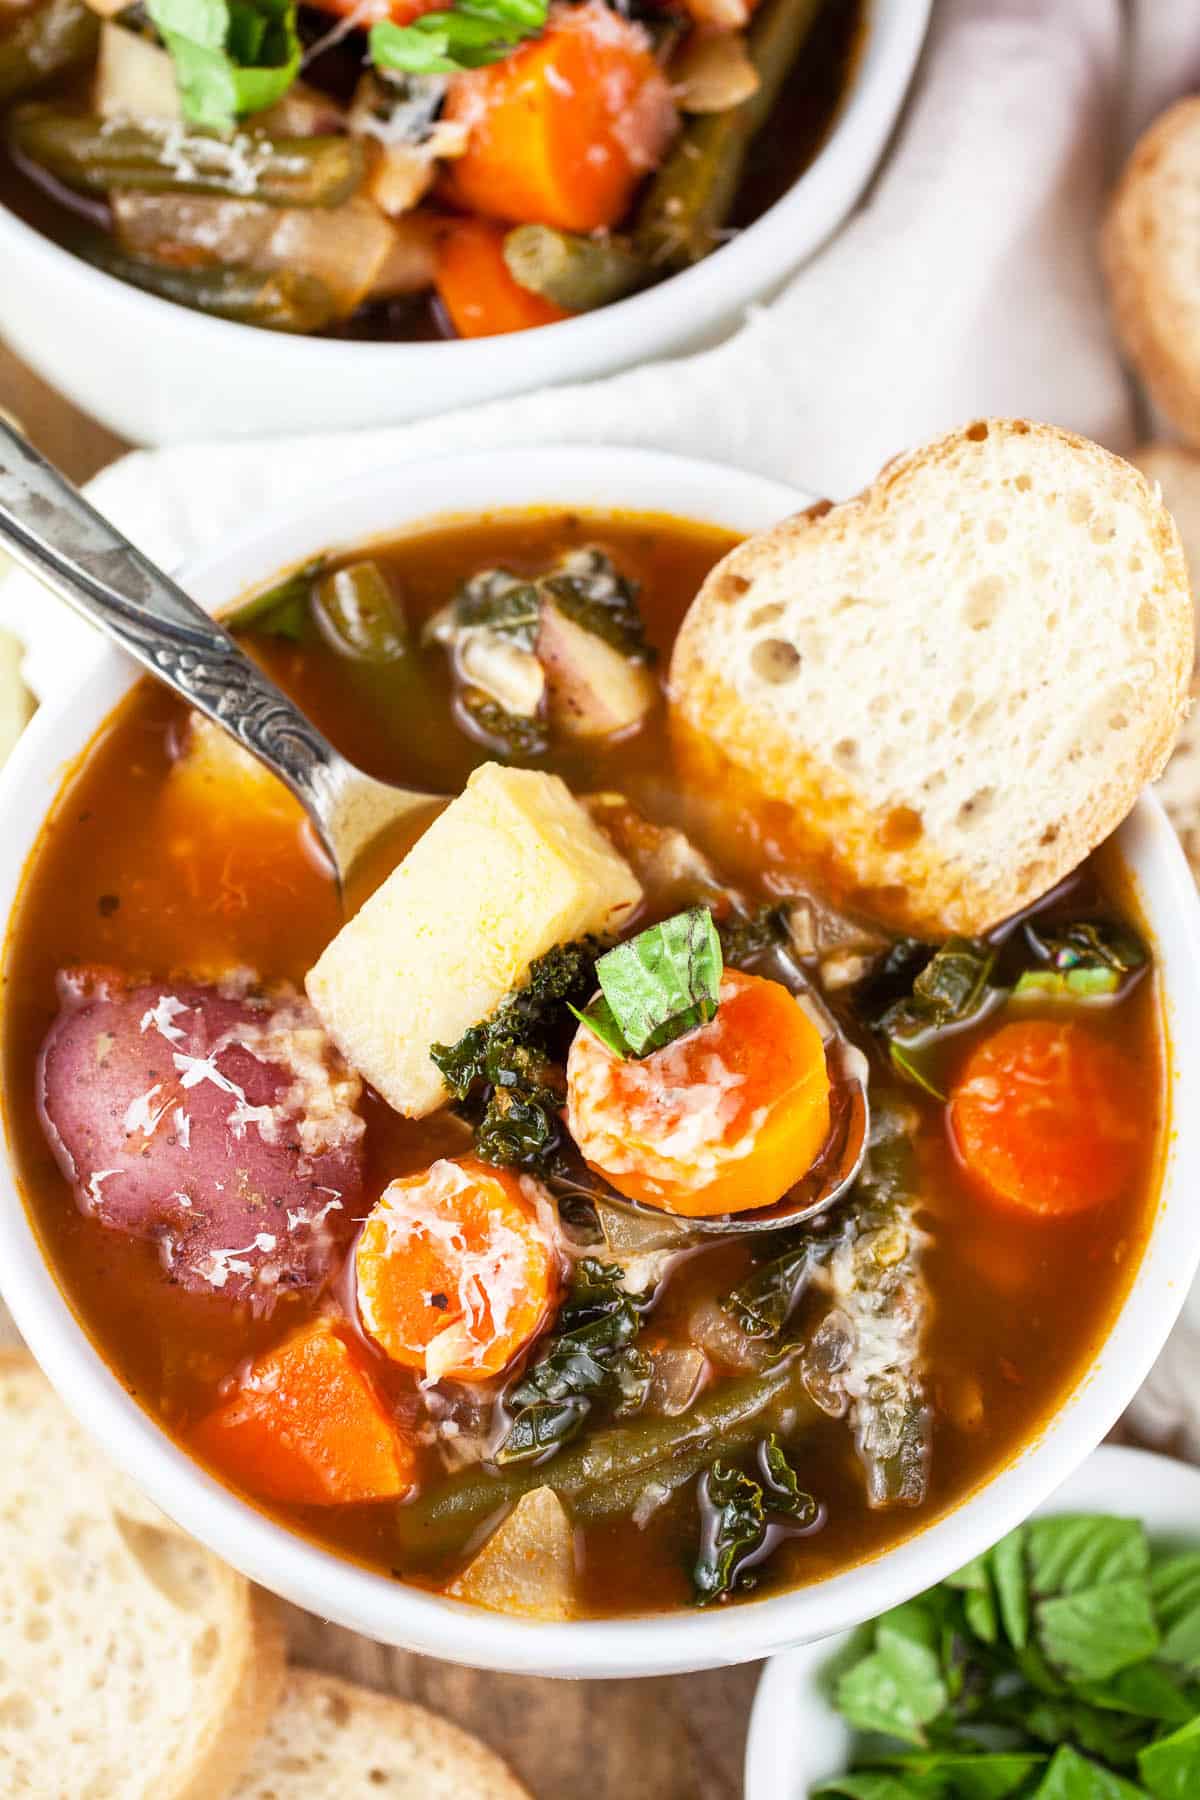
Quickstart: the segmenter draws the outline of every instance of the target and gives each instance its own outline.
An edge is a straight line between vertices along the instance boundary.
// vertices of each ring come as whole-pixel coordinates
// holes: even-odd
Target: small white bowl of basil
[[[1196,1800],[1200,1793],[1200,1470],[1147,1452],[1103,1446],[1016,1532],[943,1584],[859,1630],[775,1656],[766,1666],[755,1697],[746,1756],[746,1800],[1098,1800]]]

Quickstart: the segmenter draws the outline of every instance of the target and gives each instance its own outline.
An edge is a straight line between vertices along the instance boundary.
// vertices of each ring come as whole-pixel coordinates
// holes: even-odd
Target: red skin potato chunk
[[[305,1000],[288,989],[266,996],[240,977],[214,987],[186,981],[135,983],[115,969],[88,968],[59,974],[60,1011],[41,1048],[38,1073],[39,1106],[46,1136],[82,1210],[108,1226],[157,1242],[167,1276],[190,1291],[216,1293],[266,1314],[281,1292],[320,1289],[341,1259],[362,1209],[363,1122],[356,1109],[361,1085],[340,1061]]]

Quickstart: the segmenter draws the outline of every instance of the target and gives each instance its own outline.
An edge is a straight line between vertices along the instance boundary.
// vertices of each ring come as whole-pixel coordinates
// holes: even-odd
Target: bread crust
[[[1162,771],[1185,711],[1192,656],[1191,600],[1178,534],[1169,514],[1140,472],[1089,441],[1055,427],[1008,419],[976,422],[888,464],[864,494],[831,509],[804,512],[736,547],[710,574],[684,621],[670,666],[669,693],[678,754],[692,783],[748,811],[771,802],[771,834],[797,864],[816,868],[822,886],[842,903],[865,911],[895,929],[929,937],[980,933],[1039,898],[1124,819],[1142,786]],[[851,566],[869,559],[928,499],[930,477],[946,476],[948,496],[970,501],[963,475],[973,448],[1000,434],[1018,453],[1060,459],[1074,481],[1135,503],[1156,565],[1139,578],[1164,627],[1165,652],[1152,703],[1140,713],[1133,759],[1120,777],[1102,770],[1068,810],[1028,816],[1022,839],[1038,846],[1017,863],[980,870],[956,842],[916,830],[907,837],[830,754],[803,739],[790,716],[769,709],[729,652],[733,636],[754,624],[759,594],[778,596],[781,579],[802,588],[816,547]],[[790,690],[800,707],[805,683],[836,675],[837,638],[832,628],[827,659],[812,673],[807,664]],[[1012,782],[1011,767],[990,770],[996,784]],[[897,794],[891,807],[902,815],[906,796]],[[989,748],[985,737],[977,750],[983,764]]]
[[[327,1800],[350,1800],[362,1790],[351,1783],[354,1776],[350,1747],[357,1722],[367,1736],[393,1744],[406,1773],[411,1768],[413,1783],[400,1791],[423,1792],[421,1769],[438,1764],[438,1791],[450,1788],[475,1800],[532,1800],[528,1791],[493,1750],[454,1724],[423,1707],[314,1670],[294,1668],[289,1671],[275,1726],[295,1755],[303,1756],[303,1736],[323,1711],[335,1713],[345,1786],[314,1771],[311,1787],[307,1777],[292,1773],[287,1779],[288,1793]],[[257,1762],[230,1792],[229,1800],[258,1800],[260,1780],[278,1792],[269,1764],[274,1746],[270,1737],[261,1743]],[[294,1718],[295,1730],[287,1728]]]
[[[1200,289],[1193,272],[1200,259],[1200,209],[1190,210],[1183,200],[1187,185],[1200,184],[1200,98],[1187,98],[1172,106],[1156,120],[1136,143],[1112,197],[1101,232],[1101,258],[1109,286],[1113,322],[1122,347],[1159,408],[1185,438],[1200,446]]]

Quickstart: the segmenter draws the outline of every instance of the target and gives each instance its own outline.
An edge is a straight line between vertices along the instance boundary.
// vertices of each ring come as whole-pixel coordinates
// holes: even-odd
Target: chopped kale
[[[776,903],[762,906],[751,915],[731,916],[721,923],[718,928],[725,965],[739,968],[764,952],[787,943],[789,938],[787,923],[788,904]]]
[[[797,1530],[809,1529],[820,1519],[820,1509],[813,1496],[802,1490],[774,1432],[758,1446],[757,1461],[761,1480],[716,1460],[700,1479],[701,1543],[692,1577],[697,1604],[704,1605],[754,1585],[753,1568],[770,1548],[768,1534],[773,1523],[785,1522]]]
[[[478,573],[463,584],[453,602],[452,625],[456,631],[484,629],[502,634],[514,640],[521,648],[532,649],[536,640],[540,611],[540,599],[537,584],[521,579],[502,567]]]
[[[310,619],[310,605],[314,584],[325,568],[326,559],[322,555],[303,565],[274,585],[248,600],[221,622],[231,631],[248,630],[297,642],[303,641]]]
[[[490,1163],[545,1171],[562,1139],[559,1115],[563,1101],[563,1066],[575,1024],[567,1007],[587,1000],[595,986],[594,967],[601,946],[590,938],[557,947],[532,963],[526,983],[487,1020],[471,1028],[453,1045],[435,1044],[429,1054],[475,1127],[476,1153]]]
[[[606,1402],[616,1416],[631,1415],[644,1405],[651,1374],[651,1363],[635,1345],[642,1317],[653,1294],[632,1295],[624,1289],[622,1268],[587,1257],[579,1261],[570,1293],[559,1314],[557,1329],[534,1365],[510,1387],[504,1399],[513,1421],[495,1459],[501,1464],[545,1459],[576,1436],[596,1402]]]
[[[806,1233],[777,1256],[760,1264],[725,1297],[722,1304],[748,1336],[755,1339],[774,1339],[780,1335],[818,1262],[829,1254],[830,1242]]]
[[[507,757],[528,757],[544,755],[549,747],[549,734],[545,720],[536,714],[528,715],[510,713],[482,689],[467,686],[460,694],[459,702],[474,730]]]

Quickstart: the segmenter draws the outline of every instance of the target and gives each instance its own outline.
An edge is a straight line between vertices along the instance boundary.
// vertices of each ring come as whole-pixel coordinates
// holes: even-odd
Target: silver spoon
[[[232,735],[292,791],[311,819],[343,894],[357,861],[390,827],[433,809],[443,798],[371,779],[341,755],[223,628],[115,528],[8,422],[0,417],[0,540],[14,560],[146,667],[156,678]],[[770,1208],[688,1222],[700,1231],[732,1234],[794,1224],[826,1210],[845,1194],[863,1165],[869,1121],[865,1059],[842,1033],[814,989],[805,992],[822,1028],[833,1085],[831,1132],[825,1147],[805,1179]],[[612,1201],[638,1213],[664,1214],[613,1194]]]
[[[419,813],[429,814],[443,797],[408,790],[370,778],[341,755],[221,626],[113,526],[5,420],[0,418],[0,541],[11,557],[90,623],[97,626],[179,696],[231,734],[289,788],[303,806],[330,861],[342,894],[357,860],[388,828]]]

